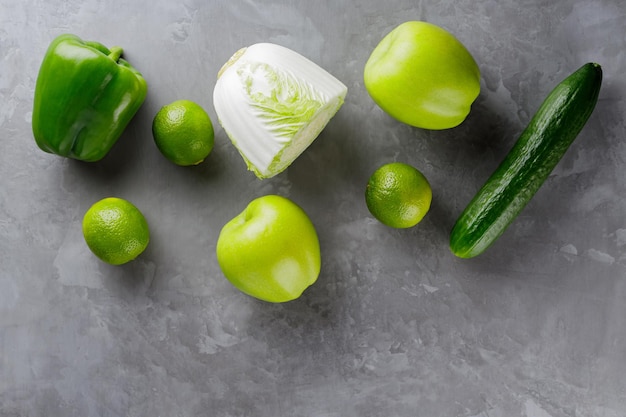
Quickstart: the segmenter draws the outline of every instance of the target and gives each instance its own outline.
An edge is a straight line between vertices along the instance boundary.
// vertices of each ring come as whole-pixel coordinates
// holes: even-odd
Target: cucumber
[[[595,63],[587,63],[556,86],[544,101],[506,157],[470,202],[457,220],[451,232],[450,247],[452,253],[461,258],[471,258],[482,253],[497,240],[535,194],[550,174],[584,126],[596,105],[602,81],[602,67]]]

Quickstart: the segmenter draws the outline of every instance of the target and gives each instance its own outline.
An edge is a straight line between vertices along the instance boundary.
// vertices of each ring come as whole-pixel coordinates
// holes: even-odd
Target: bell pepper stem
[[[110,49],[109,58],[110,58],[117,63],[123,53],[123,48],[115,46]]]

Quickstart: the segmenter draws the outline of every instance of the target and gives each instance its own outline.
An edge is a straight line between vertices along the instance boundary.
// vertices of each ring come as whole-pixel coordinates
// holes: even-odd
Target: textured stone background
[[[626,417],[626,3],[620,0],[448,0],[206,1],[0,0],[0,417],[142,416],[359,417]],[[164,160],[154,145],[149,126],[159,107],[181,97],[202,103],[215,122],[211,96],[218,69],[238,48],[260,41],[275,42],[297,50],[329,70],[350,88],[346,104],[317,140],[283,175],[260,182],[249,172],[219,126],[214,151],[204,165],[181,169]],[[143,72],[149,84],[148,99],[108,158],[96,164],[77,163],[40,152],[32,138],[30,122],[34,86],[40,61],[52,37],[64,32],[126,48],[126,58]],[[447,249],[449,231],[461,210],[503,157],[549,90],[560,80],[589,60],[603,64],[605,78],[599,102],[585,129],[532,202],[492,249],[474,260],[455,259]],[[482,92],[465,124],[449,131],[431,132],[407,127],[389,118],[374,105],[362,85],[362,69],[370,52],[385,33],[402,21],[423,19],[451,30],[472,52],[482,71]],[[220,273],[214,251],[219,229],[254,197],[271,193],[285,195],[304,207],[316,225],[322,245],[323,267],[319,281],[295,302],[272,306],[238,293]],[[153,230],[151,245],[137,261],[122,267],[107,266],[91,255],[81,236],[81,216],[94,201],[113,195],[129,199],[144,212]],[[371,219],[362,197],[366,180],[377,166],[397,159],[422,169],[434,188],[432,211],[418,227],[402,231],[389,229]]]

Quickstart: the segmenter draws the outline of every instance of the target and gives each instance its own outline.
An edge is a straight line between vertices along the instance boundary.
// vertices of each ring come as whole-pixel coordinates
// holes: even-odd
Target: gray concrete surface
[[[405,417],[626,417],[626,4],[619,0],[548,0],[228,1],[0,1],[0,417],[20,416]],[[178,168],[163,158],[154,145],[150,131],[153,116],[162,105],[182,97],[201,103],[215,120],[211,94],[219,67],[240,47],[262,41],[279,43],[305,55],[341,79],[350,89],[344,106],[313,145],[284,174],[260,182],[249,171],[216,122],[216,147],[206,162],[194,168]],[[32,99],[39,64],[52,37],[65,32],[125,48],[125,57],[144,74],[150,86],[147,100],[112,152],[98,164],[79,163],[40,152],[31,134]],[[587,61],[598,61],[604,68],[604,82],[597,108],[587,125],[535,198],[492,249],[474,260],[457,260],[448,249],[449,230],[467,202],[503,157],[547,93],[559,81]],[[473,54],[482,70],[482,91],[467,121],[456,129],[434,132],[407,127],[389,118],[374,105],[362,85],[362,70],[369,53],[386,32],[403,21],[427,20],[453,32]],[[272,193],[287,196],[302,206],[316,224],[322,247],[323,265],[320,280],[295,302],[275,306],[238,293],[224,278],[216,262],[215,243],[221,226],[255,197]],[[126,197],[143,211],[151,225],[152,243],[139,259],[120,268],[103,264],[86,248],[81,231],[82,216],[92,203],[106,196]],[[430,179],[434,192],[433,208],[421,224],[410,230],[391,230],[372,219],[362,198],[368,177],[381,164],[395,160],[413,164]]]

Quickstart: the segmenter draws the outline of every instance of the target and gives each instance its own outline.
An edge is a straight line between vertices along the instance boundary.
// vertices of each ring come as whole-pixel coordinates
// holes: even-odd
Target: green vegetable
[[[587,63],[560,83],[547,97],[502,163],[478,192],[460,216],[453,228],[450,239],[450,248],[455,255],[462,258],[470,258],[481,254],[499,237],[527,204],[549,175],[582,129],[595,107],[602,81],[602,71],[600,65],[593,63]]]
[[[49,46],[40,68],[36,84],[32,120],[32,128],[37,145],[44,151],[62,156],[90,162],[102,159],[117,141],[128,124],[144,101],[147,93],[147,85],[142,75],[126,61],[120,57],[123,51],[120,47],[107,48],[98,42],[84,41],[74,35],[64,34],[54,39]]]
[[[271,43],[258,43],[239,50],[227,61],[219,72],[213,95],[215,111],[219,122],[251,171],[260,179],[273,177],[283,171],[310,146],[343,104],[348,88],[324,69],[293,50]]]

